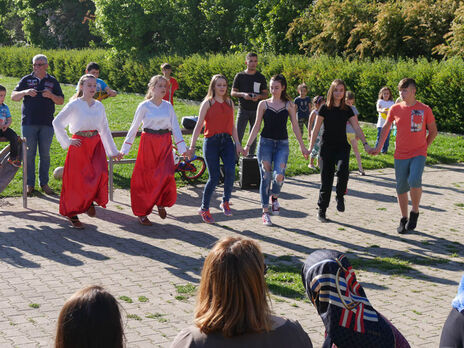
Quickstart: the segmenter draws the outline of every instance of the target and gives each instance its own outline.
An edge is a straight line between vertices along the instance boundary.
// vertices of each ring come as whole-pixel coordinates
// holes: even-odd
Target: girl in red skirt
[[[124,156],[129,152],[139,127],[143,123],[143,129],[135,165],[131,180],[131,206],[141,225],[153,225],[147,216],[152,212],[153,206],[157,205],[159,215],[163,220],[166,216],[165,207],[171,207],[176,202],[177,196],[176,185],[174,175],[174,164],[172,152],[172,143],[171,134],[173,135],[179,152],[184,155],[187,149],[172,105],[162,98],[166,93],[167,79],[160,74],[152,77],[149,83],[145,101],[140,103],[135,113],[133,121],[120,151]]]
[[[77,215],[86,212],[90,217],[94,217],[96,213],[93,201],[105,208],[108,201],[108,170],[106,154],[119,160],[123,157],[118,151],[111,134],[103,104],[93,99],[96,89],[96,80],[93,75],[87,74],[81,77],[78,84],[78,92],[62,110],[53,121],[53,125],[56,136],[63,149],[68,149],[64,167],[63,180],[60,201],[60,214],[67,217],[71,222],[73,228],[83,229],[83,225]],[[67,126],[73,135],[70,139],[65,129]]]

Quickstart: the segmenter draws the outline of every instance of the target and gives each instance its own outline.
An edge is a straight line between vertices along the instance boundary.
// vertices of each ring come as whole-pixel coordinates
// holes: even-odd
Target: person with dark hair
[[[258,159],[261,176],[260,185],[260,192],[262,208],[262,221],[264,225],[272,225],[269,213],[269,204],[271,204],[272,213],[279,216],[280,210],[280,206],[278,199],[284,179],[289,153],[289,143],[287,131],[287,123],[289,116],[291,122],[293,131],[299,143],[301,152],[306,159],[308,159],[309,153],[303,142],[296,116],[296,108],[294,103],[290,99],[287,93],[287,82],[285,78],[281,73],[272,77],[270,81],[271,98],[264,100],[259,103],[255,122],[244,150],[245,155],[248,154],[256,137],[261,128],[261,124],[264,120],[264,126],[262,131],[258,148]]]
[[[437,134],[437,129],[434,116],[430,107],[416,100],[416,84],[413,78],[406,78],[399,81],[398,88],[402,101],[390,107],[387,118],[381,132],[379,141],[372,154],[378,154],[381,150],[391,129],[392,123],[396,123],[397,130],[394,160],[397,196],[402,216],[396,232],[403,234],[416,228],[419,215],[419,208],[422,191],[422,175],[426,160],[428,147],[431,145]],[[408,191],[410,196],[412,207],[408,218]]]
[[[35,189],[35,160],[38,147],[40,157],[39,164],[39,184],[45,194],[54,195],[54,191],[49,187],[50,149],[54,133],[52,123],[55,110],[55,105],[62,105],[64,102],[64,97],[59,82],[52,76],[47,73],[48,65],[48,60],[45,55],[39,54],[32,58],[33,69],[32,73],[23,77],[13,91],[10,98],[14,101],[19,101],[23,100],[22,109],[22,136],[26,138],[27,144],[27,194],[32,195]]]
[[[267,98],[268,94],[265,77],[257,70],[258,58],[257,53],[249,52],[246,57],[246,64],[247,68],[243,71],[236,74],[234,78],[231,94],[231,96],[239,99],[239,107],[237,115],[237,123],[236,125],[240,144],[241,146],[247,124],[249,124],[250,132],[255,122],[256,116],[256,111],[260,100]],[[256,142],[253,142],[250,149],[250,155],[254,155],[256,148]]]
[[[124,348],[125,339],[119,304],[115,298],[108,292],[100,286],[90,286],[78,291],[69,298],[62,308],[58,318],[55,342],[54,348]]]
[[[90,62],[86,67],[85,73],[88,74],[95,76],[97,83],[97,89],[94,98],[100,101],[108,97],[115,97],[117,94],[117,92],[109,87],[103,80],[99,78],[100,74],[100,67],[97,63],[93,62]]]
[[[320,128],[324,127],[320,149],[319,168],[320,166],[321,183],[318,202],[319,209],[318,218],[321,222],[326,222],[330,221],[326,217],[326,211],[329,205],[335,172],[335,167],[337,167],[337,179],[336,192],[337,210],[341,212],[345,211],[344,196],[347,190],[347,186],[349,175],[349,156],[351,147],[347,140],[346,129],[347,122],[350,122],[356,135],[362,141],[366,151],[372,151],[369,146],[353,112],[352,108],[345,104],[346,92],[346,87],[344,81],[337,79],[332,82],[327,95],[327,103],[322,105],[316,118],[316,123],[311,135],[310,152],[315,145]]]
[[[234,124],[234,105],[228,94],[228,86],[226,76],[218,74],[212,77],[207,94],[200,107],[198,121],[193,132],[191,141],[191,145],[187,153],[190,159],[194,156],[196,141],[203,127],[205,139],[203,145],[203,152],[208,170],[209,174],[209,178],[204,188],[202,202],[199,213],[205,223],[214,223],[214,220],[209,211],[211,197],[215,189],[219,182],[220,174],[220,160],[221,158],[224,166],[224,193],[220,207],[223,212],[226,216],[231,216],[232,212],[230,208],[229,201],[231,197],[235,176],[235,163],[236,155],[242,152],[243,150],[238,140],[237,130]]]
[[[179,86],[178,82],[175,78],[171,76],[172,72],[172,66],[168,63],[165,63],[161,64],[161,70],[163,75],[167,80],[168,81],[166,90],[166,94],[164,95],[163,99],[169,102],[173,105],[173,97],[176,90],[178,90]]]
[[[182,330],[171,344],[171,348],[185,348],[189,347],[202,348],[240,348],[244,347],[263,348],[311,348],[312,344],[310,338],[297,321],[272,315],[269,304],[270,298],[265,279],[266,268],[263,255],[258,244],[254,240],[237,237],[227,237],[217,242],[206,258],[201,275],[195,310],[194,326]]]
[[[145,100],[138,105],[132,123],[121,148],[121,153],[125,155],[129,152],[141,123],[143,131],[131,180],[131,207],[140,224],[148,226],[153,225],[148,217],[156,204],[160,218],[165,219],[167,215],[165,207],[170,207],[174,205],[177,199],[177,190],[174,175],[174,166],[172,136],[174,136],[179,153],[185,155],[187,150],[173,105],[162,99],[166,92],[168,80],[162,75],[155,75],[150,79]]]
[[[464,276],[463,274],[458,288],[458,292],[456,296],[452,302],[452,308],[447,318],[442,331],[439,348],[464,348]]]
[[[302,281],[308,297],[317,310],[325,326],[325,337],[322,348],[410,348],[409,344],[400,331],[371,305],[361,284],[357,281],[355,273],[351,266],[349,261],[344,254],[334,250],[321,249],[315,251],[308,256],[302,268]]]

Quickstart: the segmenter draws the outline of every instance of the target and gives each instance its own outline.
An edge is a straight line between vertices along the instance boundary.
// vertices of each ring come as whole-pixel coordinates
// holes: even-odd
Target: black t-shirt
[[[53,117],[55,110],[55,103],[49,98],[43,97],[41,92],[46,89],[50,90],[54,94],[58,96],[64,96],[59,83],[53,76],[47,74],[43,79],[39,79],[33,74],[31,74],[23,77],[13,91],[21,91],[32,88],[40,92],[34,97],[28,96],[24,96],[22,107],[22,125],[41,125],[52,126]]]
[[[255,74],[248,74],[243,71],[235,75],[232,88],[236,89],[240,92],[260,94],[264,90],[267,88],[266,84],[266,80],[264,76],[260,72],[256,71]],[[243,98],[239,98],[239,107],[246,110],[252,111],[256,111],[259,101],[246,100]]]
[[[350,118],[354,116],[352,109],[347,105],[345,110],[338,107],[327,108],[327,105],[323,105],[319,111],[319,116],[324,118],[323,124],[324,126],[324,131],[322,135],[321,150],[324,148],[335,148],[337,149],[350,148],[346,135],[346,124]]]

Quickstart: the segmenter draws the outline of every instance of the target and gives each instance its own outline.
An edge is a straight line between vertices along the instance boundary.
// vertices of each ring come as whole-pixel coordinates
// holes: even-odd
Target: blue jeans
[[[261,203],[263,208],[268,208],[269,204],[269,198],[270,194],[276,197],[280,194],[283,181],[280,182],[276,180],[278,174],[285,175],[285,171],[287,164],[289,153],[289,143],[288,139],[282,140],[275,140],[267,138],[261,136],[258,147],[258,152],[257,154],[261,176],[260,189]],[[269,163],[271,170],[267,172],[264,168],[264,162]],[[272,182],[272,189],[271,186],[271,180]]]
[[[40,159],[39,162],[39,182],[40,186],[48,185],[49,179],[50,157],[50,148],[54,134],[54,130],[52,126],[38,125],[22,125],[22,136],[26,137],[28,150],[27,151],[27,185],[34,187],[35,185],[35,159],[38,146]]]
[[[390,129],[384,144],[382,149],[381,150],[382,153],[387,153],[389,145],[390,136],[391,132],[391,129]],[[377,138],[375,146],[376,148],[378,144],[380,139],[380,135],[382,128],[383,127],[378,127],[377,130],[378,130],[377,134]]]
[[[230,199],[235,179],[235,163],[236,157],[235,146],[230,135],[226,133],[220,133],[204,139],[203,152],[208,170],[209,174],[209,178],[204,189],[201,208],[203,210],[208,210],[210,205],[210,200],[215,189],[219,182],[220,174],[220,160],[221,158],[224,166],[224,192],[222,201],[227,203]]]
[[[417,156],[407,159],[395,159],[394,162],[396,181],[396,189],[398,194],[402,194],[408,192],[412,186],[412,188],[420,188],[422,185],[422,176],[426,160],[426,156]]]

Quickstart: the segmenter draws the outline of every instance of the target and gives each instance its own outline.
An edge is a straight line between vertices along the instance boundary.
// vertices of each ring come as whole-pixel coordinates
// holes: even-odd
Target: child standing
[[[172,69],[171,65],[168,63],[163,63],[161,66],[162,73],[168,82],[166,90],[166,94],[164,95],[163,99],[169,102],[173,105],[173,97],[174,93],[179,87],[177,80],[175,78],[171,77]]]
[[[379,91],[378,100],[376,106],[379,116],[378,114],[377,131],[378,129],[376,144],[376,148],[379,142],[380,133],[384,124],[386,120],[388,111],[391,106],[395,104],[392,93],[389,87],[385,86]],[[391,129],[388,134],[385,142],[383,147],[381,151],[382,154],[386,154],[388,150]]]
[[[309,114],[311,101],[309,96],[307,96],[308,89],[306,84],[304,82],[298,86],[297,91],[298,89],[299,97],[294,98],[294,102],[297,107],[297,114],[298,124],[300,129],[300,133],[303,134],[304,126],[308,127]]]
[[[108,168],[106,154],[119,160],[123,156],[118,151],[112,137],[103,104],[93,98],[96,91],[96,78],[90,74],[85,74],[80,79],[78,85],[79,92],[73,98],[60,112],[52,122],[56,137],[63,149],[68,149],[63,172],[63,183],[60,200],[59,212],[70,220],[73,228],[82,229],[83,225],[77,215],[85,212],[91,217],[95,217],[96,213],[93,201],[104,208],[108,202]],[[69,138],[65,128],[69,126],[69,131],[74,135]]]
[[[312,134],[314,129],[316,117],[321,106],[325,104],[325,99],[321,96],[315,96],[313,99],[313,106],[308,123],[308,137],[310,141]],[[322,134],[324,130],[323,124],[316,137],[315,143],[313,148],[310,154],[310,162],[307,166],[311,169],[316,170],[315,161],[316,157],[319,160],[320,145]]]
[[[91,62],[87,65],[85,73],[93,75],[96,79],[97,83],[97,89],[94,98],[95,99],[100,101],[108,97],[115,97],[117,94],[117,92],[109,87],[103,80],[99,78],[100,70],[100,68],[98,64],[94,62]]]
[[[359,174],[363,176],[365,175],[365,171],[364,171],[362,166],[361,157],[358,147],[358,143],[359,139],[356,135],[354,130],[350,122],[347,122],[346,128],[347,138],[352,147],[354,153],[357,161]],[[354,105],[355,101],[355,96],[353,92],[347,90],[346,95],[345,103],[352,108],[356,122],[358,122],[358,117],[359,113],[357,109]]]
[[[6,137],[10,143],[10,155],[8,161],[11,164],[16,167],[21,167],[21,162],[18,156],[18,137],[15,131],[10,128],[12,121],[11,115],[8,106],[4,104],[4,100],[6,95],[6,88],[0,84],[0,137]]]
[[[205,223],[214,223],[214,220],[209,211],[211,197],[219,181],[220,173],[220,159],[222,159],[224,166],[224,193],[220,207],[226,216],[231,216],[232,214],[229,204],[235,178],[235,164],[236,154],[242,152],[243,150],[238,139],[238,134],[234,122],[234,105],[228,94],[228,86],[226,77],[218,74],[213,76],[210,83],[208,93],[200,107],[199,118],[192,135],[191,145],[187,153],[189,158],[193,157],[195,150],[195,143],[204,125],[204,132],[205,140],[203,144],[203,152],[206,162],[209,174],[209,178],[207,183],[204,188],[202,203],[199,213]]]

